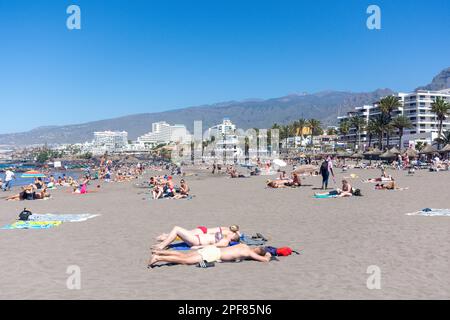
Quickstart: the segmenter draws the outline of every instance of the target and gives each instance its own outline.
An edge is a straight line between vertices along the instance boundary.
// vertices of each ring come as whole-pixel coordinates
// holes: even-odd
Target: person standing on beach
[[[330,157],[328,157],[322,164],[320,168],[320,173],[322,176],[322,189],[324,190],[328,188],[328,184],[330,173],[330,171],[334,179],[334,175],[332,162]]]
[[[3,187],[3,191],[10,190],[12,185],[12,180],[15,179],[16,179],[14,172],[10,169],[12,168],[8,168],[5,173],[5,183]]]

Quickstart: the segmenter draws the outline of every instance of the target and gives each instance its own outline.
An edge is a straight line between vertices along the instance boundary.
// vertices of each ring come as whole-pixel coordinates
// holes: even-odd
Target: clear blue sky
[[[411,1],[391,0],[290,1],[284,0],[158,0],[70,0],[0,0],[0,100],[1,118],[0,133],[25,131],[38,126],[78,123],[135,113],[152,112],[195,105],[250,98],[270,98],[296,92],[313,92],[327,90],[371,91],[380,87],[406,91],[429,82],[434,75],[450,65],[449,18],[450,0]],[[371,31],[366,28],[366,10],[369,4],[378,4],[382,11],[382,31]],[[82,13],[82,29],[70,31],[66,28],[66,8],[71,4],[80,5]]]

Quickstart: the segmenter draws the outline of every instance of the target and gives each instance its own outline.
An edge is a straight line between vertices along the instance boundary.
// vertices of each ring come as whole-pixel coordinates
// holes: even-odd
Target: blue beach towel
[[[326,195],[314,195],[314,198],[318,199],[322,199],[335,198],[338,196],[336,195],[332,195],[328,194]]]
[[[183,242],[179,242],[179,243],[170,244],[169,247],[169,249],[176,250],[181,250],[179,251],[186,250],[190,250],[191,248],[187,243]],[[233,246],[239,244],[239,242],[230,242],[229,246]]]

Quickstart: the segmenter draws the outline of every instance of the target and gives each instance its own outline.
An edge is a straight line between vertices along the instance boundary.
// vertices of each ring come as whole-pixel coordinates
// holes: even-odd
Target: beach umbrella
[[[436,148],[429,144],[430,145],[425,146],[420,152],[422,154],[432,154],[438,152],[438,150]]]
[[[40,172],[36,171],[27,171],[22,174],[21,178],[45,178],[46,176],[46,175]]]
[[[284,161],[280,159],[276,159],[272,161],[274,162],[273,163],[278,166],[281,167],[283,167],[287,166],[287,163]]]
[[[292,172],[298,173],[296,174],[301,174],[314,172],[318,170],[318,168],[316,166],[312,165],[300,165]]]
[[[393,153],[389,150],[387,150],[387,151],[380,155],[379,157],[385,159],[389,159],[396,158],[397,155]]]
[[[360,159],[364,158],[363,157],[363,153],[361,152],[358,152],[354,153],[352,156],[351,154],[351,158]]]
[[[390,151],[390,152],[397,155],[401,153],[396,147],[394,147],[388,151]]]
[[[418,152],[415,150],[411,148],[408,148],[405,152],[406,155],[410,158],[414,158],[418,156]]]
[[[444,146],[445,147],[441,149],[440,152],[441,152],[445,153],[450,152],[450,144],[448,144]]]

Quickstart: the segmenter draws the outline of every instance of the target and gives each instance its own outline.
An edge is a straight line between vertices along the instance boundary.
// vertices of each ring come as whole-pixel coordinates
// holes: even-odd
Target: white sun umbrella
[[[287,163],[284,161],[280,159],[276,159],[272,161],[274,162],[273,163],[278,166],[281,167],[283,167],[287,166]]]

